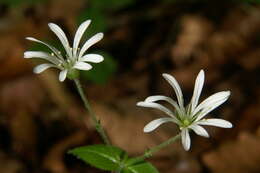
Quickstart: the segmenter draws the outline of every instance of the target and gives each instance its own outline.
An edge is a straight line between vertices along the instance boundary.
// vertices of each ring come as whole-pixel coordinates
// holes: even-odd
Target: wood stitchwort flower
[[[62,44],[66,52],[66,56],[63,56],[59,50],[49,44],[46,43],[31,37],[27,37],[26,39],[32,41],[40,43],[48,47],[52,52],[52,53],[40,51],[26,51],[24,54],[24,58],[38,58],[43,59],[49,62],[39,65],[34,68],[34,73],[40,73],[49,68],[53,67],[61,70],[59,75],[59,79],[62,83],[67,77],[74,79],[79,70],[89,70],[93,67],[88,63],[100,63],[105,59],[101,55],[95,54],[85,54],[88,49],[103,38],[103,33],[98,33],[86,41],[80,49],[79,46],[81,39],[85,31],[91,23],[91,20],[87,20],[80,25],[76,32],[73,43],[73,46],[71,47],[67,38],[65,34],[61,28],[57,25],[53,23],[48,24],[49,28],[53,31],[58,38]]]
[[[193,95],[189,104],[185,108],[184,105],[183,95],[179,85],[175,78],[169,74],[164,74],[162,75],[166,80],[173,88],[176,94],[177,98],[177,102],[171,98],[166,96],[158,95],[148,97],[143,101],[137,103],[138,106],[153,108],[158,109],[170,116],[153,120],[144,127],[144,132],[150,132],[154,130],[162,124],[168,122],[172,122],[177,124],[181,132],[181,138],[183,147],[186,151],[190,149],[191,141],[189,131],[192,130],[198,135],[205,137],[209,137],[209,135],[205,129],[200,125],[206,125],[219,127],[226,128],[231,128],[232,124],[226,120],[214,118],[210,119],[205,119],[204,117],[213,110],[222,104],[228,99],[230,95],[230,91],[222,91],[214,94],[209,97],[199,104],[198,103],[200,97],[204,82],[205,75],[203,70],[201,70],[198,75],[196,79],[195,84]],[[156,102],[158,101],[164,101],[172,105],[176,109],[172,111],[166,107]]]

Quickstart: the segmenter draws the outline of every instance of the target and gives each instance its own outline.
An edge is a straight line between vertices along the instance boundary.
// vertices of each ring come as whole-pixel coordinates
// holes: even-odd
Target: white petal
[[[191,112],[193,112],[196,107],[198,103],[201,92],[203,87],[205,75],[204,76],[204,72],[205,71],[201,70],[198,75],[195,82],[195,85],[192,98],[191,101]]]
[[[164,72],[163,76],[173,88],[176,94],[180,108],[183,109],[184,107],[183,95],[180,87],[178,83],[174,77],[168,74],[165,74]]]
[[[73,55],[76,56],[76,55],[80,41],[85,31],[88,27],[91,21],[92,20],[88,20],[84,22],[79,26],[79,27],[76,32],[74,39],[73,46]]]
[[[145,107],[158,109],[164,112],[168,115],[171,116],[175,123],[179,123],[179,122],[175,116],[172,111],[171,111],[167,108],[157,103],[145,102],[139,102],[138,101],[137,106],[140,106]]]
[[[172,118],[161,118],[154,120],[147,124],[144,128],[144,132],[146,133],[150,132],[154,130],[162,124],[168,122],[173,122]]]
[[[68,70],[64,69],[66,70],[62,70],[59,75],[59,81],[62,82],[66,79],[67,74]]]
[[[33,71],[35,72],[33,73],[37,73],[37,74],[42,72],[51,67],[56,67],[57,68],[55,65],[51,64],[42,64],[37,66],[36,66]]]
[[[89,64],[84,62],[76,62],[74,66],[74,68],[81,70],[89,70],[93,67]]]
[[[201,112],[200,111],[197,115],[196,121],[198,121],[205,117],[206,115],[216,108],[222,104],[223,104],[223,102],[227,101],[225,100],[226,101],[221,100],[218,102],[214,103],[214,106],[206,108],[204,108]]]
[[[65,50],[70,57],[72,56],[72,52],[71,52],[69,43],[67,38],[65,34],[61,28],[57,25],[53,23],[49,23],[48,25],[49,27],[55,34],[59,39],[61,42]]]
[[[80,61],[83,61],[95,63],[99,63],[103,61],[104,60],[103,56],[96,54],[87,54],[80,58]]]
[[[178,105],[174,100],[169,97],[161,95],[153,95],[155,96],[150,96],[145,99],[145,102],[152,102],[161,101],[165,101],[171,104],[177,111],[177,112],[181,112],[181,111]]]
[[[208,113],[214,109],[219,106],[227,100],[230,95],[230,91],[223,91],[212,95],[206,99],[195,108],[194,112],[192,112],[193,116],[200,111],[204,109],[205,109],[207,113]]]
[[[185,150],[188,151],[190,149],[191,141],[188,129],[183,129],[181,132],[181,134],[182,144]]]
[[[44,59],[53,63],[56,65],[60,64],[62,62],[55,56],[53,56],[48,53],[40,51],[27,51],[25,52],[24,53],[24,58],[37,58]]]
[[[224,128],[232,128],[233,124],[228,121],[221,119],[203,119],[205,120],[198,121],[197,124],[204,125],[214,126]]]
[[[26,37],[26,39],[32,41],[40,43],[46,46],[51,50],[52,50],[53,53],[57,55],[56,56],[63,60],[65,59],[61,56],[61,55],[59,51],[54,47],[44,42],[39,40],[32,37]]]
[[[198,135],[205,137],[207,137],[208,139],[209,135],[208,132],[202,127],[198,125],[193,125],[189,127],[191,129]]]
[[[84,45],[83,44],[81,51],[80,49],[79,57],[82,57],[84,53],[85,53],[87,49],[99,41],[103,38],[103,33],[99,33],[93,36],[88,40],[86,41]]]

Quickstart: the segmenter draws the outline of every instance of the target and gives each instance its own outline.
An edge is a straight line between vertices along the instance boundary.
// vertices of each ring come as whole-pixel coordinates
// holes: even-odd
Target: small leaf
[[[146,162],[141,158],[137,158],[139,157],[135,158],[130,158],[125,162],[125,166],[127,167],[135,165]]]
[[[122,173],[159,173],[157,169],[150,163],[145,161],[143,161],[136,159],[129,159],[126,164],[131,162],[135,164],[127,166],[126,166]]]
[[[69,152],[69,153],[74,155],[81,159],[87,163],[97,168],[104,170],[110,171],[114,171],[120,169],[121,163],[121,158],[124,158],[126,154],[124,151],[119,148],[113,146],[103,145],[99,144],[101,145],[95,145],[87,146],[76,148],[70,151]]]

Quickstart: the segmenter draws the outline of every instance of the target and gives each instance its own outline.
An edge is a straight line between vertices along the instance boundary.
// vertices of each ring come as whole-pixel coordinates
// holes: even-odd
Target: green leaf
[[[137,158],[139,157],[135,158],[129,158],[125,163],[125,165],[126,167],[136,165],[144,162],[145,161],[141,158]]]
[[[95,145],[87,146],[76,148],[70,151],[69,152],[69,153],[74,155],[81,159],[87,163],[93,166],[102,170],[112,171],[119,170],[121,165],[121,158],[122,158],[126,157],[126,153],[122,150],[119,148],[113,146],[103,145],[99,144],[101,145]]]
[[[81,71],[82,77],[83,79],[92,81],[93,82],[99,84],[104,84],[115,74],[117,67],[117,63],[113,58],[112,56],[105,52],[96,52],[99,54],[103,56],[104,57],[104,61],[100,63],[94,64],[95,63],[90,64],[94,67],[91,70],[87,71]]]
[[[125,168],[124,168],[122,173],[159,173],[158,171],[152,164],[141,159],[136,158],[132,158],[128,160],[127,160],[125,164]]]

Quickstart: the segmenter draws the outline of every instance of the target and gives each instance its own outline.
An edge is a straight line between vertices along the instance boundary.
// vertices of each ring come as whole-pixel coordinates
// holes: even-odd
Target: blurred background
[[[233,129],[207,128],[212,138],[206,139],[192,134],[192,150],[185,153],[179,141],[149,159],[162,173],[255,173],[260,172],[260,77],[260,5],[257,0],[218,0],[214,1],[200,0],[74,0],[0,0],[0,7],[0,173],[98,173],[102,172],[65,153],[70,149],[79,146],[101,143],[102,141],[92,126],[72,81],[59,82],[57,71],[48,70],[40,75],[32,74],[32,68],[40,62],[23,59],[23,51],[47,49],[24,39],[29,35],[61,48],[59,41],[49,29],[47,23],[54,22],[61,26],[71,42],[78,26],[83,20],[91,19],[92,23],[84,36],[85,40],[97,32],[104,32],[105,36],[103,40],[91,48],[88,52],[97,52],[105,56],[105,62],[93,66],[93,70],[81,73],[81,79],[88,97],[94,109],[108,133],[114,145],[120,146],[134,156],[141,154],[144,150],[162,142],[177,133],[178,129],[171,124],[165,124],[152,133],[146,135],[142,131],[144,125],[155,118],[165,116],[162,112],[138,107],[135,104],[150,95],[160,94],[175,97],[173,90],[160,74],[167,73],[173,74],[182,86],[186,103],[191,99],[195,79],[200,69],[205,69],[206,80],[201,100],[218,91],[231,90],[232,94],[229,100],[218,109],[212,112],[211,116],[230,120],[234,125]]]

